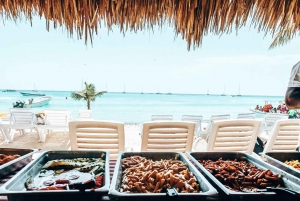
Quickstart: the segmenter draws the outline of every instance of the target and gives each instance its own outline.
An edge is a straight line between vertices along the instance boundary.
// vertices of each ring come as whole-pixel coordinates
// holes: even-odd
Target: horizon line
[[[129,94],[147,94],[164,95],[198,95],[215,96],[221,96],[222,94],[223,93],[217,94],[213,94],[201,93],[169,93],[171,92],[161,93],[157,94],[157,92],[142,92],[144,93],[138,92],[125,92],[125,93],[121,91],[106,91],[106,93],[112,93]],[[280,97],[284,97],[284,95],[269,95],[247,94],[225,94],[225,96],[232,96],[236,97],[247,96],[263,96]],[[70,92],[79,91],[77,90],[37,90],[40,91],[47,91],[64,92]],[[14,90],[16,91],[14,92],[27,91],[33,91],[30,89],[21,89],[19,90]],[[0,89],[0,92],[7,93],[14,93],[12,92],[2,92],[5,90],[13,90],[15,89]],[[238,96],[239,95],[241,96]]]

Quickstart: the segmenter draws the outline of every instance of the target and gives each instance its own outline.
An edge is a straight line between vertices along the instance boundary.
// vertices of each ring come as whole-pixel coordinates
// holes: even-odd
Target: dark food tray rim
[[[268,195],[275,194],[275,192],[264,192],[266,191],[249,193],[247,192],[239,192],[233,191],[225,187],[225,185],[223,184],[209,172],[198,162],[196,158],[191,155],[191,154],[198,153],[198,154],[202,152],[187,152],[187,154],[196,166],[216,185],[220,187],[219,188],[230,196],[242,196],[240,195],[247,196],[258,196],[264,194],[264,195]],[[246,153],[236,152],[204,152],[202,153],[220,154],[240,154],[245,156],[245,160],[252,163],[257,166],[255,163],[258,163],[260,167],[261,166],[272,171],[273,172],[278,173],[282,176],[286,176],[290,174],[283,171],[282,171],[276,167],[262,161],[260,161],[252,156]],[[299,181],[298,178],[294,177],[295,176],[289,175],[289,180],[291,179]],[[246,159],[250,159],[250,161],[248,160]]]
[[[0,165],[0,171],[5,168],[13,164],[26,158],[31,155],[32,155],[40,150],[41,149],[27,149],[11,148],[0,148],[0,155],[1,153],[2,155],[1,150],[15,150],[16,152],[19,151],[31,150],[30,152],[24,155],[19,155],[21,156],[17,158],[6,163],[2,165]]]
[[[187,158],[182,152],[157,152],[153,151],[155,152],[119,152],[118,157],[115,168],[111,184],[109,192],[110,197],[157,197],[166,196],[166,193],[122,193],[116,190],[115,187],[117,181],[118,171],[121,161],[123,154],[127,154],[125,153],[131,154],[131,156],[138,155],[136,156],[141,156],[140,154],[170,154],[177,154],[181,156],[181,157],[185,159],[183,162],[187,163],[188,167],[189,167],[190,171],[194,173],[194,175],[200,177],[203,182],[208,186],[209,190],[205,192],[191,193],[178,193],[179,196],[208,196],[213,197],[218,195],[217,191],[207,180]]]
[[[32,194],[39,195],[52,194],[56,193],[57,194],[64,193],[68,194],[95,193],[108,193],[109,188],[110,184],[110,180],[109,161],[109,152],[107,151],[95,151],[73,150],[69,151],[67,150],[60,150],[56,151],[46,151],[42,152],[39,156],[32,161],[15,175],[7,182],[0,187],[0,195],[4,195],[25,194]],[[65,152],[67,153],[76,152],[80,153],[81,152],[85,153],[90,152],[100,153],[104,152],[106,155],[105,163],[104,184],[101,188],[96,189],[92,190],[88,189],[83,192],[82,192],[78,190],[56,190],[34,191],[14,191],[6,190],[5,188],[12,183],[16,182],[24,173],[28,171],[36,165],[37,165],[39,160],[41,160],[43,156],[44,158],[48,153],[51,153],[55,154],[55,152],[61,153]],[[85,157],[83,156],[79,156],[76,158]]]

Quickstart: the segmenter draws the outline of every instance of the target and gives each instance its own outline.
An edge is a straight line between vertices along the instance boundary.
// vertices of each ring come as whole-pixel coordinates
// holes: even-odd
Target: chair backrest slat
[[[224,114],[226,115],[212,115],[210,119],[212,121],[222,120],[226,119],[230,119],[230,115],[228,114]]]
[[[46,110],[44,111],[45,115],[45,124],[48,125],[68,126],[68,123],[71,119],[71,112],[67,110]]]
[[[11,108],[10,111],[10,124],[27,124],[31,125],[34,124],[35,116],[34,111],[33,109],[21,108]]]
[[[206,131],[210,133],[211,132],[211,128],[214,121],[216,121],[230,119],[230,115],[229,114],[226,114],[222,115],[212,115],[206,129]]]
[[[125,150],[124,124],[124,123],[120,122],[108,121],[73,121],[69,123],[69,133],[71,145],[71,150],[103,150],[110,151],[110,158],[116,159],[118,155],[118,152]]]
[[[237,115],[237,119],[255,119],[256,115],[255,113],[241,113]]]
[[[217,121],[213,122],[211,135],[210,135],[207,148],[207,151],[215,151],[222,152],[237,151],[252,154],[256,141],[259,129],[261,122],[260,120],[242,119],[236,119],[234,120],[225,120]]]
[[[191,151],[194,133],[195,126],[195,122],[177,121],[160,121],[162,122],[155,121],[150,122],[146,122],[143,124],[143,128],[142,145],[141,150],[144,151],[183,151],[181,152]]]
[[[79,118],[92,118],[92,110],[79,110]]]
[[[264,152],[275,151],[295,151],[297,147],[300,143],[299,144],[300,128],[300,119],[280,119],[282,120],[277,120],[272,130],[269,138],[265,146],[264,151]]]
[[[0,118],[2,121],[2,123],[9,123],[10,121],[10,114],[9,114],[5,116],[3,116]]]
[[[152,115],[151,117],[151,121],[155,121],[168,120],[173,120],[173,115]]]
[[[269,114],[269,113],[265,115],[264,120],[264,126],[267,127],[273,127],[277,120],[284,119],[288,119],[288,114],[274,113]]]
[[[196,122],[195,123],[195,129],[196,133],[197,131],[201,131],[202,129],[202,125],[201,125],[203,117],[204,116],[198,115],[183,115],[182,117],[182,121]]]

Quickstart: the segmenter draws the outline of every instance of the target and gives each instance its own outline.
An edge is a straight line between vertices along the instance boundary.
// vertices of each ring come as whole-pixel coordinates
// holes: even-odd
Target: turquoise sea
[[[127,123],[138,123],[152,120],[151,119],[151,115],[156,114],[173,115],[173,120],[180,120],[183,115],[202,115],[204,119],[209,119],[211,115],[226,114],[230,114],[232,118],[236,118],[238,113],[248,113],[250,108],[259,105],[264,105],[264,101],[272,101],[277,106],[279,102],[283,100],[285,96],[249,96],[245,95],[232,97],[232,96],[211,95],[201,94],[171,94],[173,95],[164,94],[118,93],[108,92],[100,97],[94,102],[91,103],[91,108],[93,112],[93,118],[101,120],[112,120],[121,121]],[[33,109],[37,112],[43,112],[44,109],[63,109],[70,110],[74,120],[78,115],[78,109],[86,109],[86,101],[75,101],[70,96],[71,92],[65,91],[40,91],[37,93],[43,93],[47,95],[51,95],[53,98],[47,106]],[[23,96],[18,92],[4,92],[0,91],[0,113],[4,113],[8,112],[14,102],[19,100],[24,101],[35,97]],[[263,114],[257,114],[257,118],[262,118]],[[22,90],[22,92],[32,92],[30,91]]]

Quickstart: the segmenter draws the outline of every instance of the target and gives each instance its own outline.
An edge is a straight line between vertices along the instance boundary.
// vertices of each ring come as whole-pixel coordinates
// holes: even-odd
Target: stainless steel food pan
[[[209,159],[212,160],[218,160],[220,157],[224,160],[232,160],[236,159],[239,160],[243,160],[251,163],[261,169],[267,170],[268,169],[275,173],[277,173],[281,175],[285,188],[295,191],[300,191],[300,179],[289,174],[267,163],[266,163],[259,159],[255,158],[250,155],[245,153],[233,152],[190,152],[186,154],[190,157],[190,158],[193,163],[200,171],[213,185],[219,192],[221,197],[231,197],[231,199],[243,200],[245,199],[268,200],[268,199],[272,200],[277,196],[275,192],[269,192],[249,193],[232,191],[227,188],[217,179],[196,160],[204,159],[205,160]]]
[[[154,199],[165,200],[172,197],[167,198],[166,193],[121,193],[119,190],[119,186],[121,185],[122,169],[121,159],[128,157],[134,156],[139,155],[137,156],[145,157],[148,159],[156,160],[167,159],[179,160],[187,164],[189,171],[193,173],[200,185],[201,192],[197,193],[178,193],[177,199],[182,200],[187,200],[192,198],[199,200],[206,200],[207,197],[217,197],[217,192],[207,180],[199,172],[188,160],[182,153],[172,152],[122,152],[119,153],[112,180],[111,185],[109,192],[109,197],[112,199],[117,198],[120,200],[131,200],[135,199],[137,200],[141,199],[145,200],[152,200]]]
[[[7,195],[10,201],[39,200],[92,200],[101,198],[101,196],[107,194],[109,189],[110,180],[109,169],[109,153],[105,151],[49,151],[43,153],[28,165],[16,174],[13,178],[3,185],[0,189],[0,195]],[[99,158],[105,152],[105,165],[104,186],[98,189],[94,190],[87,190],[83,191],[75,190],[63,190],[57,191],[53,190],[45,191],[27,191],[24,185],[27,179],[31,176],[34,178],[38,176],[38,174],[46,162],[50,160],[60,159],[77,158]]]
[[[13,155],[17,154],[21,156],[20,157],[13,160],[0,166],[0,178],[11,173],[12,172],[21,168],[30,163],[32,159],[32,155],[36,152],[40,150],[36,149],[26,149],[8,148],[0,148],[0,154],[11,155]]]
[[[273,165],[284,171],[293,175],[299,178],[300,178],[300,171],[284,163],[286,161],[295,160],[299,160],[300,162],[300,152],[268,152],[264,154],[263,155],[269,164]]]

